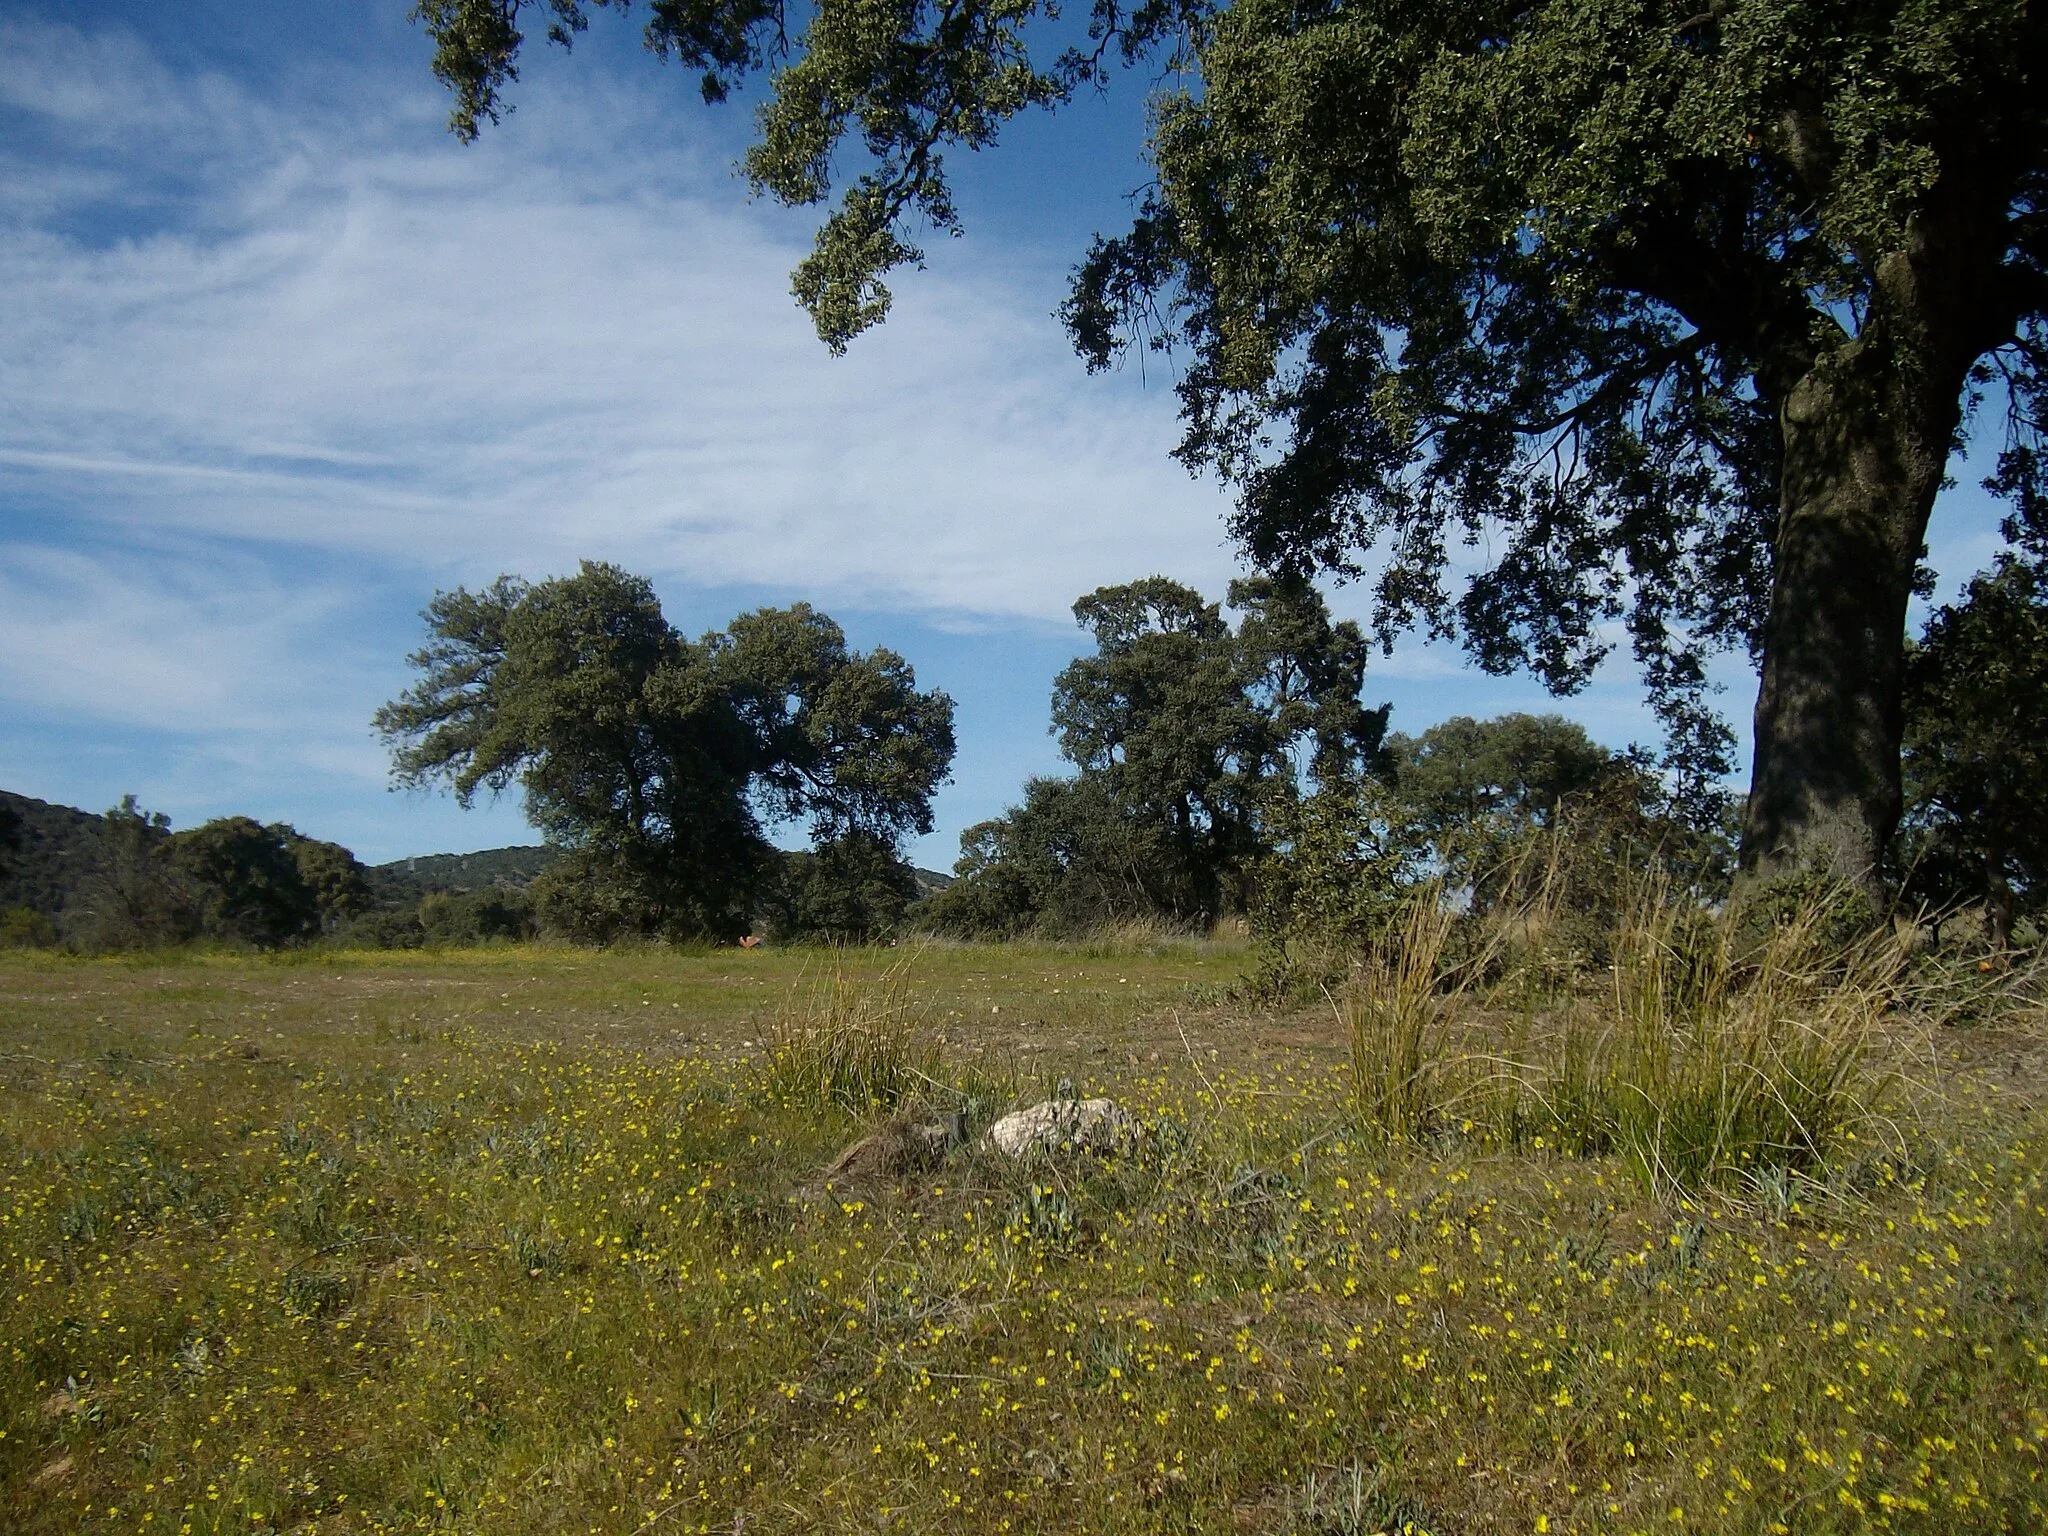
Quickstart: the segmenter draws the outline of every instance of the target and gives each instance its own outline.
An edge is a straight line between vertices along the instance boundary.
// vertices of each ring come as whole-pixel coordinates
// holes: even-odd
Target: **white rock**
[[[1021,1157],[1036,1149],[1107,1151],[1131,1140],[1136,1132],[1136,1123],[1128,1113],[1107,1098],[1048,1100],[998,1119],[986,1132],[986,1143],[1006,1156]]]

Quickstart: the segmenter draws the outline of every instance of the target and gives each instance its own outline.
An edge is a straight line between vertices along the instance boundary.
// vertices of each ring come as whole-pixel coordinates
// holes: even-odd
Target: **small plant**
[[[336,1312],[346,1303],[352,1288],[347,1276],[318,1269],[293,1269],[284,1276],[280,1289],[280,1299],[287,1315],[297,1321],[310,1321]]]
[[[1437,887],[1427,886],[1411,900],[1404,920],[1385,938],[1374,944],[1339,1005],[1349,1042],[1358,1114],[1368,1129],[1392,1141],[1417,1140],[1428,1134],[1442,1104],[1440,1023],[1448,998],[1442,987],[1441,960],[1454,920]]]
[[[1807,1171],[1819,1168],[1860,1122],[1874,1114],[1889,1082],[1873,1060],[1877,1024],[1898,999],[1905,955],[1903,941],[1886,931],[1842,941],[1841,917],[1825,894],[1781,914],[1746,957],[1737,955],[1740,918],[1709,914],[1651,885],[1632,902],[1617,941],[1614,978],[1618,1057],[1612,1070],[1617,1143],[1647,1189],[1661,1192],[1750,1183],[1768,1169]]]
[[[511,1263],[516,1272],[530,1278],[538,1279],[558,1273],[565,1267],[567,1258],[565,1246],[560,1240],[546,1234],[533,1231],[522,1225],[514,1225],[506,1231],[506,1244]]]
[[[892,1110],[938,1081],[943,1066],[941,1050],[927,1028],[927,1009],[910,994],[907,962],[899,962],[876,976],[854,972],[842,955],[828,980],[794,986],[767,1032],[766,1085],[771,1098],[785,1106],[818,1110],[834,1108],[856,1115]]]
[[[1393,1495],[1385,1489],[1383,1473],[1354,1463],[1328,1475],[1311,1471],[1291,1502],[1289,1530],[1299,1536],[1433,1536],[1441,1529],[1420,1500]]]
[[[1073,1202],[1055,1186],[1034,1181],[1014,1203],[1009,1227],[1036,1244],[1057,1247],[1071,1244],[1078,1235],[1079,1228]]]

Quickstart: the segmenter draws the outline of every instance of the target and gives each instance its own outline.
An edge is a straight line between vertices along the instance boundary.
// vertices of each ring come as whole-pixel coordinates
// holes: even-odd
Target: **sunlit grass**
[[[790,1109],[816,1112],[835,1109],[859,1116],[878,1110],[893,1110],[916,1096],[947,1087],[929,1003],[912,989],[907,955],[876,974],[865,974],[857,962],[839,953],[817,977],[797,981],[765,1032],[767,1088],[777,1101]]]
[[[1405,1142],[1371,1133],[1335,1025],[1224,1011],[1205,957],[956,948],[922,957],[882,999],[790,1000],[804,957],[547,954],[288,967],[210,961],[176,969],[8,960],[0,986],[0,1527],[32,1531],[1372,1531],[2020,1531],[2048,1523],[2048,1207],[2040,1116],[2025,1093],[2035,1041],[1981,1024],[1897,1141],[1851,1142],[1776,1190],[1649,1194],[1623,1152],[1488,1139],[1449,1114]],[[1147,1133],[1127,1156],[1012,1167],[969,1146],[917,1180],[819,1192],[814,1173],[869,1122],[842,1096],[767,1093],[777,1018],[900,1005],[953,1072],[1018,1015],[1000,1050],[1042,1041],[1050,1072],[1129,1104]]]

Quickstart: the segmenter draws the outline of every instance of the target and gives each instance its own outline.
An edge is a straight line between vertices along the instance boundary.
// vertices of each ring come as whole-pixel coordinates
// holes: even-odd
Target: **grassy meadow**
[[[1899,993],[1852,1019],[1853,1045],[1819,1062],[1743,1043],[1735,1077],[1768,1085],[1767,1105],[1833,1104],[1820,1145],[1698,1184],[1658,1174],[1694,1057],[1615,1054],[1660,1018],[1624,985],[1580,1014],[1496,992],[1444,1001],[1397,971],[1365,1003],[1257,1004],[1239,984],[1252,956],[1227,944],[1140,942],[859,953],[484,951],[112,960],[0,955],[0,1526],[12,1532],[1318,1532],[2040,1531],[2048,1528],[2048,1154],[2041,1017],[2017,1002],[1960,1009]],[[817,1035],[842,1026],[885,1034],[920,1100],[980,1123],[1061,1083],[1117,1097],[1145,1127],[1121,1155],[1011,1163],[970,1144],[903,1176],[826,1187],[818,1171],[888,1110],[875,1081],[818,1065]],[[1838,1017],[1826,987],[1774,1003],[1770,1020]],[[1455,1037],[1464,1076],[1429,1070]]]

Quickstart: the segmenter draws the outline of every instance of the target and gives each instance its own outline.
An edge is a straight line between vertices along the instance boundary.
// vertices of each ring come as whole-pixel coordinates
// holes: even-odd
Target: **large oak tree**
[[[1362,701],[1368,645],[1357,624],[1333,621],[1314,586],[1259,577],[1232,583],[1227,598],[1238,619],[1185,585],[1158,576],[1095,590],[1074,603],[1075,618],[1095,639],[1095,651],[1069,664],[1054,681],[1051,723],[1076,777],[1029,779],[1020,806],[964,832],[958,882],[937,898],[934,921],[970,931],[1077,930],[1137,917],[1201,926],[1251,904],[1259,867],[1270,851],[1272,821],[1298,802],[1305,785],[1353,784],[1378,767],[1389,710]]]
[[[1487,668],[1531,667],[1559,691],[1584,684],[1621,620],[1686,762],[1709,773],[1727,738],[1703,704],[1704,658],[1717,647],[1746,647],[1761,671],[1743,861],[1753,871],[1813,860],[1848,878],[1869,879],[1898,819],[1904,621],[1930,513],[1975,384],[1991,384],[2013,427],[1997,479],[2022,495],[2034,491],[2048,282],[2043,204],[2043,18],[2028,0],[1246,0],[1096,0],[1085,45],[1050,56],[1051,0],[822,0],[798,19],[779,0],[653,0],[648,45],[699,71],[709,100],[761,66],[775,71],[746,169],[757,188],[790,204],[823,203],[851,170],[794,288],[834,348],[886,315],[889,271],[917,259],[916,228],[956,226],[944,155],[989,144],[1009,117],[1099,81],[1116,58],[1164,57],[1151,146],[1159,181],[1128,235],[1099,243],[1081,266],[1066,319],[1093,364],[1136,342],[1181,348],[1186,459],[1238,484],[1237,534],[1253,560],[1273,570],[1373,574],[1382,637],[1412,626],[1461,637]],[[584,0],[421,0],[463,135],[498,113],[531,9],[564,44],[587,22]],[[1489,555],[1466,575],[1461,545]]]
[[[425,612],[430,642],[410,659],[421,679],[374,717],[401,785],[447,784],[466,806],[478,792],[521,788],[529,820],[571,856],[542,879],[576,914],[570,926],[602,937],[625,932],[729,938],[745,933],[776,861],[762,822],[806,821],[821,850],[850,838],[895,858],[902,836],[932,830],[931,798],[947,777],[954,749],[951,700],[940,691],[919,692],[909,663],[886,648],[852,652],[838,624],[805,604],[754,611],[694,643],[670,626],[648,581],[607,564],[584,562],[578,574],[532,584],[508,576],[479,591],[439,592]]]

